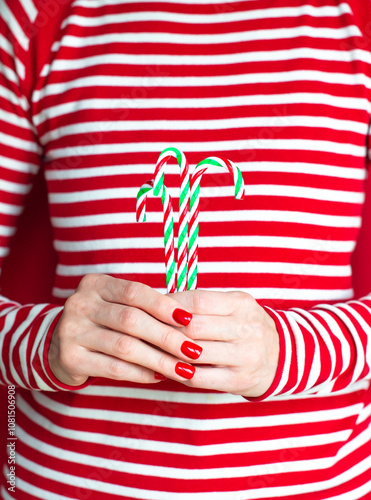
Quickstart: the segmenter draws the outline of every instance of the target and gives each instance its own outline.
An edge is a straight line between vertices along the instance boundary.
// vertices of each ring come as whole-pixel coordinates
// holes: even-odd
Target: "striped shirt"
[[[8,482],[9,464],[3,464],[1,496],[5,500],[63,499],[238,500],[253,499],[350,500],[371,498],[371,401],[370,378],[371,295],[355,301],[352,288],[350,258],[359,234],[367,168],[367,148],[371,109],[370,25],[363,17],[369,10],[368,0],[245,0],[241,1],[199,0],[0,0],[0,256],[4,258],[35,175],[41,168],[47,181],[50,214],[58,260],[51,304],[21,305],[0,295],[0,382],[17,386],[16,490],[11,492]],[[150,200],[146,224],[135,223],[135,198],[139,186],[152,177],[159,152],[170,144],[183,150],[192,165],[211,155],[227,157],[242,170],[247,191],[244,201],[234,200],[232,182],[224,173],[209,171],[202,180],[200,212],[199,288],[225,291],[238,289],[252,294],[275,320],[280,338],[279,366],[272,386],[262,397],[254,399],[213,391],[192,389],[170,380],[151,386],[97,378],[74,389],[57,381],[46,362],[50,339],[66,300],[75,290],[83,276],[93,272],[145,283],[165,293],[162,211],[160,200]],[[168,164],[165,181],[176,203],[179,196],[179,167]],[[366,30],[356,21],[362,17]]]

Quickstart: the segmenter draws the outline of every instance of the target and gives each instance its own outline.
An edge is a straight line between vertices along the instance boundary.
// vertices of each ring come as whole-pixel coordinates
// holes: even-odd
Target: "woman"
[[[258,1],[206,3],[87,0],[44,2],[1,0],[1,41],[2,221],[5,247],[34,174],[42,167],[48,186],[50,212],[58,258],[52,304],[20,306],[2,297],[2,383],[17,385],[17,491],[7,490],[5,465],[2,493],[4,499],[65,498],[212,499],[303,498],[367,498],[370,491],[370,298],[352,301],[350,257],[359,232],[366,174],[368,128],[370,120],[370,54],[355,17],[359,2]],[[164,295],[161,205],[154,205],[153,221],[142,225],[135,223],[135,198],[138,188],[152,176],[158,153],[169,144],[183,149],[192,165],[209,155],[225,156],[240,166],[247,188],[244,202],[233,201],[233,190],[223,173],[205,177],[201,209],[199,291]],[[166,175],[166,183],[175,194],[180,179],[175,166]]]

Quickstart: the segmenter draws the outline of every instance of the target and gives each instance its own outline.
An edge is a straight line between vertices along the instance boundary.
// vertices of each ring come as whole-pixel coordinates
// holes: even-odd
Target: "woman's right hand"
[[[83,384],[89,377],[100,377],[142,383],[155,383],[166,377],[181,381],[192,378],[195,368],[188,363],[200,357],[202,349],[175,327],[187,326],[192,318],[191,314],[179,308],[179,304],[172,298],[162,294],[143,284],[116,278],[103,274],[88,274],[82,278],[77,289],[66,301],[62,315],[52,335],[48,356],[50,368],[58,380],[67,385],[75,386]]]

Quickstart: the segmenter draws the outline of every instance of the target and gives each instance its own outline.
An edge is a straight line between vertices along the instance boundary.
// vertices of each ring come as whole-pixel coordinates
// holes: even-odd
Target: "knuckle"
[[[66,348],[64,343],[61,342],[59,350],[59,363],[67,372],[72,373],[76,370],[80,363],[78,353],[75,349],[71,348]]]
[[[79,316],[86,317],[90,315],[92,311],[92,301],[87,299],[85,295],[76,291],[67,299],[64,306],[64,310],[67,315],[75,316]]]
[[[74,292],[71,296],[68,297],[64,305],[64,313],[66,314],[71,313],[75,313],[78,309],[78,305],[81,299],[80,298],[78,294],[79,293]]]
[[[135,382],[142,384],[150,383],[153,382],[153,377],[152,372],[148,372],[144,370],[139,370],[135,377]]]
[[[89,273],[85,275],[84,275],[79,284],[78,289],[86,289],[91,290],[92,288],[96,288],[97,282],[101,279],[101,275],[97,273]]]
[[[110,361],[107,368],[107,372],[110,378],[116,379],[117,378],[123,378],[125,369],[124,365],[117,360],[113,360],[111,361]]]
[[[191,386],[192,387],[202,387],[200,388],[206,387],[211,390],[215,390],[213,389],[216,388],[216,383],[213,379],[209,379],[203,374],[202,370],[197,370],[197,368],[196,367],[195,375],[197,375],[188,380],[187,381],[187,385]]]
[[[186,335],[195,340],[196,339],[201,339],[205,337],[207,333],[207,330],[205,322],[201,320],[198,316],[194,316],[190,324],[187,326]]]
[[[161,373],[165,373],[169,370],[166,370],[167,364],[167,356],[162,354],[160,354],[157,360],[156,366],[156,370],[160,372]]]
[[[174,330],[170,329],[165,329],[161,334],[160,338],[161,346],[168,347],[172,343],[171,341],[174,336]]]
[[[203,293],[199,293],[196,291],[192,293],[192,297],[191,298],[193,305],[193,310],[197,312],[198,311],[202,311],[206,309],[208,305],[208,301],[206,297]]]
[[[139,318],[139,314],[137,310],[135,308],[129,307],[120,307],[117,312],[117,320],[119,325],[123,325],[126,329],[130,330],[134,329],[137,323]]]
[[[255,302],[255,300],[252,295],[248,294],[248,293],[236,290],[237,291],[232,291],[227,293],[239,304],[244,303],[246,304],[247,303]]]
[[[126,303],[130,304],[135,302],[138,297],[143,293],[144,287],[145,285],[142,284],[137,282],[127,281],[124,287],[124,298],[126,302]]]
[[[123,356],[128,357],[128,356],[132,355],[135,348],[135,343],[133,338],[130,337],[126,337],[122,336],[124,337],[119,337],[114,341],[113,348],[113,352],[117,352]]]
[[[61,342],[65,340],[73,338],[77,336],[79,332],[79,325],[77,321],[73,319],[70,315],[66,314],[66,311],[64,311],[56,327],[55,331],[56,335]]]

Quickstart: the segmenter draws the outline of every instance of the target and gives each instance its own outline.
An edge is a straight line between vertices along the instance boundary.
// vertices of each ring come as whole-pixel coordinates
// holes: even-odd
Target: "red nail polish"
[[[195,367],[181,362],[178,362],[175,367],[175,372],[182,377],[183,377],[187,379],[191,379],[194,375],[195,371]]]
[[[175,309],[172,316],[175,321],[185,326],[189,324],[192,319],[192,314],[184,310],[177,308],[179,309]]]
[[[185,341],[181,346],[181,352],[186,356],[194,360],[198,359],[200,356],[202,352],[202,347],[198,346],[198,345],[188,341]]]
[[[166,377],[160,373],[156,372],[154,372],[154,378],[158,380],[167,380],[167,377]]]

